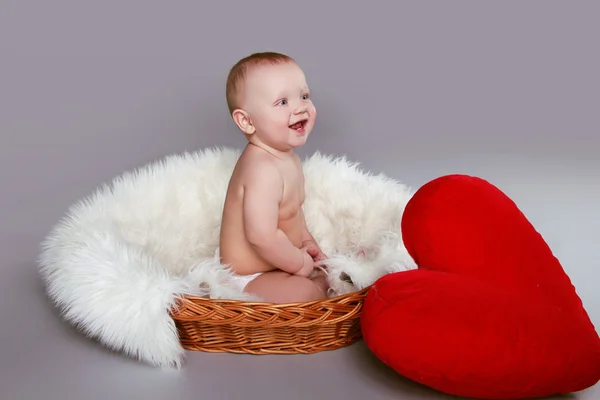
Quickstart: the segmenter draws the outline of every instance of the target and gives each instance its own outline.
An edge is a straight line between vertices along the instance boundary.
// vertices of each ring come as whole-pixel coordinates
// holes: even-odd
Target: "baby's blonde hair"
[[[294,59],[284,54],[275,52],[260,52],[258,53],[254,53],[238,61],[230,70],[226,83],[226,98],[230,114],[236,109],[239,108],[239,94],[243,86],[244,80],[250,68],[259,65],[269,64],[274,65],[290,62],[295,62]]]

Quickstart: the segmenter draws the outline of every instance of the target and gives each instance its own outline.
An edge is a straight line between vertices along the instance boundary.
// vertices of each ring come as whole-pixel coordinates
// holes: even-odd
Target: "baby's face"
[[[304,74],[297,64],[290,62],[284,64],[259,66],[253,69],[247,77],[245,88],[244,107],[255,130],[254,135],[263,143],[277,150],[284,151],[304,145],[314,126],[316,115],[316,109],[311,100],[308,85]]]

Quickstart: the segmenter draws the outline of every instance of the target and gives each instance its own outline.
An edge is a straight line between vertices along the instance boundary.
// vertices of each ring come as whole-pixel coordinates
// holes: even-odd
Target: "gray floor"
[[[66,0],[30,2],[6,0],[0,4],[0,266],[0,396],[2,400],[142,398],[157,399],[343,399],[450,399],[434,391],[411,383],[380,364],[361,343],[342,350],[308,356],[248,356],[190,353],[183,371],[161,372],[104,349],[62,322],[47,300],[34,271],[39,242],[69,205],[118,173],[171,153],[217,145],[242,147],[242,139],[227,116],[223,93],[226,71],[237,59],[253,51],[278,50],[296,57],[305,69],[319,113],[317,126],[302,154],[315,151],[348,156],[374,172],[383,172],[416,186],[445,173],[466,173],[490,179],[514,199],[545,237],[571,277],[597,328],[600,324],[598,240],[600,236],[600,147],[598,115],[600,56],[597,50],[599,2],[407,2],[371,1],[340,9],[339,3],[307,0],[301,4],[266,1],[211,3],[210,10],[198,2],[105,1],[85,4]],[[600,398],[600,385],[568,398],[590,400]]]

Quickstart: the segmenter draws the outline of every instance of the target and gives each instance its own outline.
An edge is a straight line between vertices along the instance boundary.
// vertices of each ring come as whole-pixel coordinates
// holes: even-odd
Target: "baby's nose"
[[[295,113],[298,114],[306,112],[307,108],[306,104],[302,103],[297,107],[296,106]]]

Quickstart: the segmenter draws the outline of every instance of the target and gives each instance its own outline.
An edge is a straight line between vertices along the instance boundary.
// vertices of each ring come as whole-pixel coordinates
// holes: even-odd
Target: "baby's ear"
[[[232,112],[232,117],[234,121],[239,128],[243,132],[248,135],[254,134],[255,129],[251,121],[247,112],[241,109],[237,109]]]

